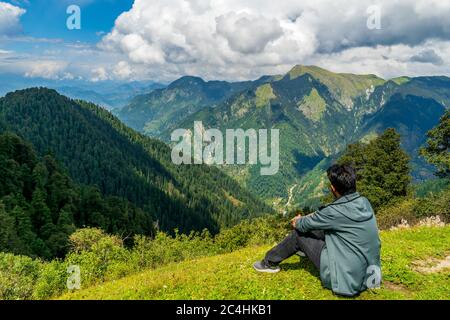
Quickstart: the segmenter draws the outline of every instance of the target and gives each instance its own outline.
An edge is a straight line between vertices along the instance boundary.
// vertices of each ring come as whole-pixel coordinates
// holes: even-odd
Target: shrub
[[[377,221],[380,228],[385,229],[401,224],[402,220],[406,220],[410,226],[419,223],[419,221],[427,217],[438,216],[445,222],[450,221],[450,188],[436,194],[430,194],[424,198],[405,198],[391,205],[392,206],[382,208],[377,215]]]
[[[67,284],[66,286],[68,276],[67,269],[68,264],[63,261],[59,260],[54,260],[50,262],[43,264],[40,272],[39,277],[35,285],[33,296],[34,299],[46,299],[62,294],[67,288]]]
[[[405,199],[391,205],[391,206],[380,209],[376,216],[377,220],[378,227],[381,229],[388,229],[394,226],[396,226],[402,223],[402,220],[406,220],[410,223],[416,223],[418,220],[414,212],[415,200],[411,198],[409,199]]]
[[[428,217],[437,215],[441,216],[444,221],[448,222],[450,219],[450,188],[438,193],[431,194],[427,197],[423,198],[418,198],[415,203],[414,207],[414,211],[417,217]]]
[[[231,228],[226,229],[218,234],[215,238],[215,242],[219,250],[226,252],[232,251],[246,246],[250,239],[252,230],[252,226],[250,222],[245,221]]]
[[[175,262],[215,254],[216,250],[214,246],[213,240],[209,232],[205,229],[202,233],[192,232],[189,235],[179,234],[176,229],[174,238],[160,231],[153,240],[142,236],[135,237],[133,249],[131,251],[132,260],[135,261],[135,265],[141,268],[154,267],[172,262]]]
[[[289,231],[288,224],[288,219],[282,218],[278,216],[268,216],[266,217],[257,218],[250,220],[245,220],[233,227],[223,230],[216,236],[215,241],[220,251],[227,252],[232,251],[251,245],[271,244],[279,240]]]
[[[40,272],[41,264],[39,260],[34,260],[25,256],[17,256],[7,253],[0,253],[0,300],[13,299],[31,299],[34,287]]]
[[[71,245],[71,251],[76,252],[87,251],[91,251],[92,247],[103,239],[109,237],[115,240],[119,246],[122,242],[116,237],[112,237],[107,235],[103,230],[96,228],[82,228],[84,229],[79,229],[75,232],[69,237],[70,247]]]
[[[81,277],[81,282],[87,286],[105,280],[105,278],[112,278],[107,274],[114,271],[117,272],[117,265],[123,262],[127,262],[130,255],[128,250],[124,248],[123,243],[117,236],[109,235],[98,229],[89,228],[85,229],[80,229],[68,238],[72,244],[73,251],[69,253],[65,260],[68,265],[76,265],[80,267]],[[121,270],[120,274],[124,273]]]

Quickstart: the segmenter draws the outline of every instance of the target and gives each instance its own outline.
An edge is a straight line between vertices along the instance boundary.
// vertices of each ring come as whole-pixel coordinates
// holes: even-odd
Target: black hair
[[[327,175],[329,180],[336,190],[340,195],[345,195],[356,192],[356,173],[354,168],[349,165],[343,165],[335,164],[327,169]]]

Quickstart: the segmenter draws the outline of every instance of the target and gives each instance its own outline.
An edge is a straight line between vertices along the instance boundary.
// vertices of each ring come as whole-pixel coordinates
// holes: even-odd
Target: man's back
[[[380,241],[375,216],[368,200],[355,192],[340,198],[331,204],[309,216],[300,219],[297,224],[297,229],[304,233],[313,230],[324,230],[326,245],[321,254],[320,274],[324,286],[341,295],[354,295],[367,288],[369,276],[378,277],[369,286],[375,285],[381,281],[380,275]]]
[[[261,261],[255,262],[254,267],[256,271],[273,273],[281,271],[279,264],[286,259],[299,251],[303,252],[320,271],[320,276],[324,286],[341,295],[353,296],[369,287],[377,287],[381,283],[380,250],[381,246],[374,212],[368,200],[356,192],[356,172],[354,168],[348,165],[335,164],[327,169],[327,175],[330,182],[330,190],[337,200],[325,207],[305,217],[298,215],[290,221],[294,229],[284,240],[267,252],[265,258]]]

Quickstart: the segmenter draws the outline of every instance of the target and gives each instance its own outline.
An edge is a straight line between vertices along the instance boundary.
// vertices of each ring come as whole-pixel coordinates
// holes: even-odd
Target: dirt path
[[[286,202],[286,207],[287,209],[290,205],[293,197],[293,191],[295,188],[296,187],[299,185],[295,184],[289,189],[289,194],[287,204]]]
[[[422,261],[416,261],[414,270],[419,272],[422,273],[433,273],[440,272],[446,270],[450,270],[450,255],[448,255],[448,256],[441,260],[436,259],[434,258],[430,258],[426,260]]]

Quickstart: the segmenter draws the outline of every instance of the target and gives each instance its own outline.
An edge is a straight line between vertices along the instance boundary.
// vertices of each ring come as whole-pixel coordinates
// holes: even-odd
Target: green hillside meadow
[[[275,274],[258,274],[252,268],[252,263],[263,256],[270,246],[251,246],[231,253],[174,263],[109,282],[63,295],[59,299],[349,299],[338,297],[322,287],[317,273],[307,259],[294,256],[282,263],[282,272]],[[450,225],[438,227],[423,226],[385,231],[381,231],[382,247],[382,261],[383,283],[381,288],[367,291],[352,299],[450,299]]]

